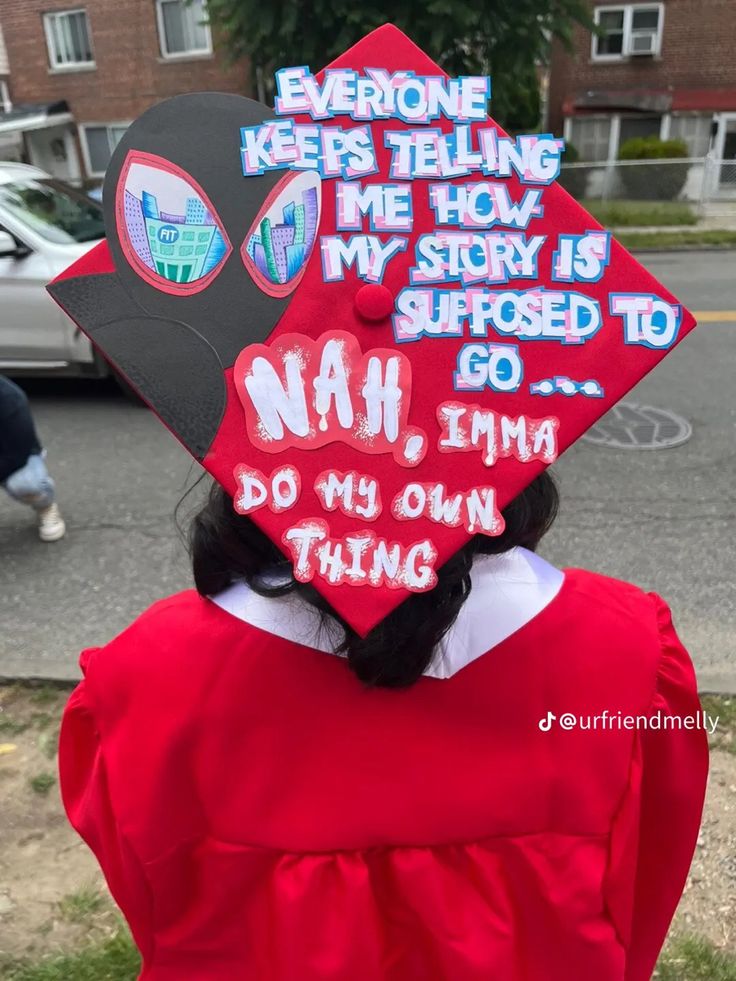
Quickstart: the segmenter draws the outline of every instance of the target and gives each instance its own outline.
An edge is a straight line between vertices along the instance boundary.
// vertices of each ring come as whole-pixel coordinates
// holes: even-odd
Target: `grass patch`
[[[612,200],[608,201],[584,200],[582,204],[602,225],[611,227],[693,225],[697,223],[697,216],[690,206],[684,202]]]
[[[40,733],[52,732],[58,725],[63,705],[68,695],[67,691],[51,685],[44,685],[30,688],[20,683],[9,685],[0,685],[0,739],[17,736],[34,729]]]
[[[54,775],[44,772],[32,777],[29,781],[31,788],[34,792],[40,795],[47,795],[50,789],[54,786],[56,779]]]
[[[140,971],[140,960],[138,952],[126,931],[121,927],[112,937],[102,943],[91,946],[74,954],[54,957],[33,963],[26,960],[13,962],[7,965],[2,976],[7,981],[135,981]]]
[[[31,689],[30,700],[34,705],[48,706],[57,703],[61,698],[66,696],[67,693],[57,687],[44,685]]]
[[[665,232],[622,232],[615,237],[626,247],[630,249],[671,249],[707,246],[736,247],[736,231],[716,230],[699,230],[701,231]]]
[[[11,719],[4,719],[0,717],[0,735],[4,735],[13,736],[18,735],[26,731],[30,726],[30,722],[18,722]]]
[[[736,981],[736,957],[718,950],[706,940],[695,937],[675,938],[667,947],[660,958],[654,976],[657,981]]]
[[[703,709],[712,718],[718,718],[718,723],[715,732],[709,738],[711,749],[720,749],[736,755],[736,698],[716,695],[704,695],[701,699]]]
[[[30,723],[33,727],[41,729],[47,728],[55,719],[55,716],[47,712],[34,712],[31,716]]]
[[[69,923],[83,923],[87,921],[104,907],[104,899],[97,890],[86,888],[65,896],[60,900],[58,905],[60,916]]]
[[[58,724],[55,728],[42,731],[38,738],[38,746],[42,753],[50,760],[55,759],[58,750],[59,734],[59,727]]]
[[[140,970],[140,958],[125,927],[120,927],[111,938],[70,955],[57,956],[34,963],[24,960],[5,963],[2,977],[7,981],[101,981],[135,981]],[[658,981],[736,981],[736,957],[720,951],[707,941],[696,937],[674,938],[662,954],[653,977]]]
[[[0,716],[0,735],[15,736],[25,732],[30,728],[34,728],[42,730],[47,728],[56,720],[56,716],[46,712],[34,712],[27,721],[18,721],[12,718]]]

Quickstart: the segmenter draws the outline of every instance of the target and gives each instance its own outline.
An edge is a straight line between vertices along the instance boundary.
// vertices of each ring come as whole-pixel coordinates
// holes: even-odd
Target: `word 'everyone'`
[[[312,119],[320,120],[339,115],[346,115],[357,120],[400,118],[411,123],[425,123],[441,117],[456,120],[484,120],[491,91],[491,79],[487,76],[470,76],[455,78],[440,76],[417,76],[410,72],[392,72],[382,69],[365,69],[365,76],[349,69],[326,69],[320,84],[305,65],[278,70],[275,74],[277,93],[274,110],[279,114],[309,114]]]

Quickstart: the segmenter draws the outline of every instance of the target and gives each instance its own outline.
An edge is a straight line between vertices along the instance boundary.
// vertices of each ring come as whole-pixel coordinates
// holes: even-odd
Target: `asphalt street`
[[[650,450],[617,449],[580,441],[554,466],[562,489],[562,512],[541,552],[562,566],[582,566],[629,580],[663,595],[673,607],[676,625],[695,660],[702,690],[736,692],[736,467],[736,252],[704,252],[641,255],[641,259],[691,310],[707,314],[698,329],[626,398],[630,402],[672,410],[692,424],[692,438],[675,448]],[[0,501],[0,677],[75,678],[80,649],[106,643],[154,600],[191,584],[186,555],[174,518],[176,501],[198,480],[199,469],[149,412],[128,402],[111,382],[25,381],[68,526],[68,536],[61,542],[43,545],[37,538],[32,513],[3,496]],[[202,491],[200,484],[180,509],[182,522]]]

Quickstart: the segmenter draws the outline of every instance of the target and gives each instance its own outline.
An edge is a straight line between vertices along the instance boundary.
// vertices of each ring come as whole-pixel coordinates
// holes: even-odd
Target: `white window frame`
[[[75,7],[67,9],[51,11],[43,14],[43,24],[47,47],[49,71],[54,72],[60,72],[84,70],[88,70],[96,68],[90,19],[86,7]],[[56,49],[56,40],[52,28],[52,23],[63,17],[80,13],[84,15],[87,32],[87,38],[90,48],[91,60],[57,64],[54,57],[54,53]]]
[[[664,20],[664,5],[661,1],[651,3],[597,5],[594,10],[594,20],[597,26],[599,13],[614,12],[623,12],[623,31],[622,52],[618,54],[598,54],[596,49],[599,36],[592,32],[591,37],[591,61],[603,63],[621,61],[633,57],[631,50],[631,43],[633,16],[634,12],[642,10],[658,10],[658,25],[655,49],[651,55],[658,58],[661,54]]]
[[[715,139],[713,143],[713,147],[716,158],[722,161],[725,153],[725,142],[729,123],[736,122],[736,112],[729,111],[714,114],[714,119],[717,123],[718,128]]]
[[[86,130],[89,128],[96,129],[104,129],[109,130],[115,128],[127,128],[131,125],[131,121],[109,121],[105,122],[89,122],[78,125],[79,140],[82,151],[86,174],[90,177],[99,177],[104,176],[106,170],[96,171],[92,169]],[[114,147],[111,152],[114,152]]]
[[[6,113],[10,112],[13,108],[8,86],[6,79],[0,79],[0,104],[2,107],[2,111]]]
[[[10,75],[10,67],[3,33],[2,24],[0,24],[0,75]]]
[[[594,162],[582,161],[580,163],[587,163],[591,168],[611,165],[617,162],[620,143],[620,133],[622,116],[627,115],[619,112],[611,113],[598,112],[586,114],[586,117],[598,119],[610,119],[609,142],[607,160]],[[563,136],[566,143],[572,142],[572,129],[574,116],[565,116],[563,123]],[[669,131],[670,118],[669,114],[662,114],[659,138],[665,140]]]
[[[174,2],[180,3],[184,0],[155,0],[157,25],[159,40],[159,48],[163,59],[167,61],[174,61],[211,56],[213,52],[211,32],[209,22],[204,22],[203,26],[207,41],[205,48],[192,49],[182,52],[171,53],[167,51],[165,27],[163,13],[163,4]],[[204,5],[206,10],[206,2]]]
[[[706,150],[704,154],[693,153],[688,146],[688,154],[694,159],[698,159],[707,155],[714,145],[713,124],[717,119],[717,115],[710,111],[695,110],[691,111],[676,111],[668,114],[666,118],[667,125],[663,129],[662,139],[671,139],[672,123],[683,119],[696,118],[707,121],[708,127],[708,138]],[[674,138],[685,140],[687,142],[686,138],[680,135]]]
[[[611,113],[597,112],[595,113],[586,113],[584,117],[596,120],[605,120],[610,122],[608,141],[607,156],[605,160],[597,161],[579,161],[592,168],[605,166],[610,162],[614,148],[618,146],[618,142],[620,125],[620,118],[619,114]],[[566,144],[572,142],[572,133],[574,116],[566,116],[564,120],[564,127],[563,134]]]

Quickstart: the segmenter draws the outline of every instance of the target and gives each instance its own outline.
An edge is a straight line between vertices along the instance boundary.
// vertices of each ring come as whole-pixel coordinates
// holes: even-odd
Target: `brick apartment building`
[[[72,182],[101,177],[118,140],[128,124],[150,105],[172,95],[191,91],[214,90],[250,94],[248,70],[242,63],[228,68],[206,22],[205,0],[84,0],[0,0],[0,159],[24,160]]]
[[[651,3],[592,3],[590,7],[602,33],[595,35],[579,27],[575,31],[572,55],[555,45],[550,73],[548,111],[550,128],[574,144],[584,161],[615,161],[622,143],[632,137],[654,135],[685,140],[691,157],[702,157],[710,150],[718,160],[736,160],[736,0],[667,0]],[[736,184],[736,166],[726,163],[720,169],[720,185]]]

